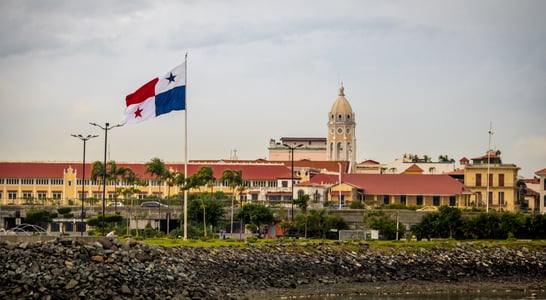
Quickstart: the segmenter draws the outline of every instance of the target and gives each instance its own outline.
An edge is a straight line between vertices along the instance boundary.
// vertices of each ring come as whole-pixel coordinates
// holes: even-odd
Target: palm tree
[[[123,167],[117,167],[116,162],[112,160],[106,164],[110,167],[107,171],[107,180],[114,183],[114,189],[117,191],[117,185],[121,176],[122,179],[128,171],[129,168]],[[114,205],[115,213],[117,213],[117,192],[116,193],[114,201]]]
[[[105,174],[104,166],[102,162],[100,161],[96,161],[92,163],[92,168],[91,172],[90,179],[93,182],[97,182],[99,185],[99,192],[101,191],[102,183],[103,180],[105,180],[104,174]]]
[[[171,203],[171,192],[170,194],[171,187],[176,185],[178,186],[184,183],[185,178],[183,173],[176,171],[171,170],[173,169],[167,169],[164,174],[163,176],[163,180],[164,180],[167,186],[168,192],[167,199],[168,197],[168,205],[170,209]],[[167,220],[167,235],[169,234],[170,230],[169,226],[169,222]]]
[[[215,179],[212,168],[208,166],[203,166],[195,173],[191,176],[186,179],[186,184],[183,188],[188,190],[192,188],[198,188],[200,192],[200,187],[205,186],[214,181]],[[206,209],[203,197],[201,197],[201,203],[203,211],[203,218],[204,236],[206,236]]]
[[[236,196],[236,188],[241,185],[242,185],[242,170],[236,171],[227,169],[225,170],[224,170],[220,179],[220,181],[225,182],[227,182],[228,186],[230,187],[232,191],[231,214],[231,229],[230,233],[232,234],[233,232],[233,228],[234,206],[234,200]]]
[[[156,176],[155,177],[159,187],[160,183],[165,174],[166,170],[165,163],[160,159],[156,157],[150,160],[150,161],[146,163],[146,168],[145,173],[149,173],[152,177]],[[161,219],[161,197],[160,195],[159,200],[160,205],[158,206],[159,220]],[[160,229],[160,227],[158,224],[158,229]]]

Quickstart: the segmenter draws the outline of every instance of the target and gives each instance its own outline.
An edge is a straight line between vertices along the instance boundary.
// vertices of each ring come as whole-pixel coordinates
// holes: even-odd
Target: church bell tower
[[[328,115],[327,159],[330,161],[347,161],[350,163],[348,172],[353,173],[356,165],[356,140],[355,129],[356,125],[355,120],[355,115],[348,101],[345,97],[344,88],[341,84],[338,97],[335,101]]]

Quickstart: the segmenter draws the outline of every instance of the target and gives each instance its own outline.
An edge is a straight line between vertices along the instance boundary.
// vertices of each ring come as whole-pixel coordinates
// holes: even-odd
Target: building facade
[[[539,177],[539,201],[538,210],[542,213],[546,213],[546,168],[542,169],[534,173]]]
[[[464,164],[464,184],[472,193],[471,202],[478,207],[500,211],[515,211],[519,210],[518,203],[518,197],[517,176],[520,168],[513,164],[503,164],[500,155],[490,149],[486,155],[472,159],[472,163]]]

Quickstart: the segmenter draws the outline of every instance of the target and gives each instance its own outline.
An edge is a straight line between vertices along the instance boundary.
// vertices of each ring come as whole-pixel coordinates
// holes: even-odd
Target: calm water
[[[546,300],[546,296],[535,296],[528,293],[515,292],[503,293],[490,293],[486,294],[482,293],[469,293],[447,294],[437,294],[405,295],[388,295],[382,296],[374,295],[352,296],[331,296],[317,297],[303,298],[315,300],[321,299],[328,300],[337,300],[344,299],[361,300],[365,299],[370,300],[443,300],[512,300],[516,299],[525,300]]]

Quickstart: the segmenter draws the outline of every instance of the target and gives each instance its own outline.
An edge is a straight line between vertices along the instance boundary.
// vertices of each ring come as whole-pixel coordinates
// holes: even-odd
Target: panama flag
[[[136,123],[154,118],[160,115],[168,113],[174,110],[185,110],[186,106],[185,96],[186,92],[186,62],[173,69],[161,78],[155,78],[142,86],[135,92],[126,96],[126,106],[124,119],[124,123],[128,124],[132,123]]]

